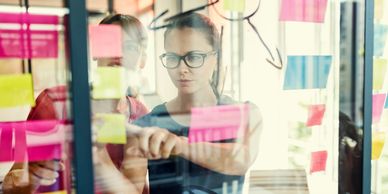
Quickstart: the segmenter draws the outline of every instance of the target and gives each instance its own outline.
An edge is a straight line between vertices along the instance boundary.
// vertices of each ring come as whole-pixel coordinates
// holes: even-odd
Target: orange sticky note
[[[311,127],[309,126],[313,126],[320,125],[322,121],[325,111],[325,104],[319,104],[317,105],[311,105],[309,108],[308,119],[306,123],[306,126]]]
[[[315,151],[317,152],[312,152],[311,155],[310,172],[310,173],[322,171],[325,171],[326,167],[327,155],[328,157],[327,151]]]
[[[385,131],[373,131],[372,134],[372,157],[371,155],[372,160],[378,160],[380,158],[385,142]]]
[[[31,74],[19,74],[15,75],[0,75],[0,108],[14,107],[19,106],[30,105],[31,107],[35,106],[35,103],[33,89],[33,83]]]
[[[387,71],[387,60],[385,59],[374,59],[373,70],[373,90],[381,90],[383,87]]]
[[[116,25],[90,25],[89,28],[89,38],[91,53],[93,58],[116,57],[121,57],[122,55],[122,34],[120,26]]]
[[[224,0],[224,9],[228,11],[231,11],[244,12],[245,8],[245,0]]]

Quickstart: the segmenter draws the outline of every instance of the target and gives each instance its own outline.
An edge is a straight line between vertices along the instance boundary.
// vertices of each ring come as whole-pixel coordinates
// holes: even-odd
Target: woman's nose
[[[189,72],[189,68],[186,64],[182,58],[178,63],[178,67],[177,67],[180,73],[185,73]]]

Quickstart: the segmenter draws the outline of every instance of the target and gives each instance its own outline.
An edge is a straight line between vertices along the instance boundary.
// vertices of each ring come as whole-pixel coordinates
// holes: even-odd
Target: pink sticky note
[[[311,105],[309,108],[308,118],[306,124],[306,126],[310,127],[313,126],[320,125],[322,121],[325,111],[325,104],[320,104],[316,105]]]
[[[282,0],[281,7],[280,20],[283,21],[293,21],[310,22],[323,23],[324,21],[325,14],[327,5],[327,0]]]
[[[1,150],[0,158],[0,162],[7,161],[11,161],[13,157],[12,149],[12,145],[13,131],[11,126],[0,126],[0,132],[1,130],[0,137],[0,152]]]
[[[386,95],[385,93],[383,94],[374,94],[372,98],[373,102],[372,111],[372,123],[374,124],[380,122],[381,116],[384,108],[385,98],[386,100]]]
[[[311,155],[310,172],[310,173],[322,171],[325,171],[326,167],[327,155],[328,157],[327,151],[315,151],[317,152],[312,152]]]
[[[245,130],[248,126],[248,114],[249,108],[247,104],[241,104],[239,105],[228,105],[211,107],[197,108],[193,108],[191,111],[191,123],[188,136],[189,140],[189,143],[219,141],[219,140],[234,139],[238,137],[243,137]]]
[[[66,136],[65,131],[63,125],[59,121],[51,120],[43,120],[41,121],[32,121],[12,122],[8,122],[0,123],[1,135],[1,148],[8,148],[5,150],[11,150],[11,154],[8,154],[6,158],[2,153],[1,155],[4,157],[0,157],[0,161],[14,161],[16,162],[33,161],[60,159],[62,158],[62,149],[65,142]],[[14,142],[12,142],[12,132],[15,134]],[[3,141],[4,138],[7,141]]]
[[[91,53],[94,58],[115,57],[121,57],[122,55],[122,35],[120,27],[117,25],[92,25],[90,26],[89,27],[89,34]]]
[[[26,13],[10,13],[2,12],[4,13],[0,13],[0,23],[7,23],[26,24],[51,24],[55,25],[59,23],[59,17],[55,15],[32,14]]]
[[[0,32],[0,58],[56,58],[58,55],[58,31],[54,30],[20,30],[2,29]]]

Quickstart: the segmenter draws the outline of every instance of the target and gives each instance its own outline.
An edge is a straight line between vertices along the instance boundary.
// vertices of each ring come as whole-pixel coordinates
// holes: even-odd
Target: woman
[[[4,193],[22,193],[49,192],[64,189],[64,182],[70,182],[70,180],[64,181],[64,176],[61,175],[64,168],[63,161],[43,161],[39,162],[31,162],[27,164],[23,164],[19,163],[14,165],[5,178],[3,186]],[[127,76],[133,75],[139,69],[144,68],[146,57],[145,51],[147,46],[147,34],[145,29],[139,20],[133,16],[118,14],[106,16],[99,24],[108,24],[119,25],[123,31],[123,56],[114,58],[99,58],[97,62],[98,66],[123,67],[133,73]],[[131,183],[124,179],[120,171],[121,165],[123,158],[123,145],[118,145],[109,144],[105,147],[99,146],[99,149],[93,149],[93,153],[95,165],[96,179],[101,185],[97,187],[101,190],[109,191],[113,193],[121,193],[130,191],[131,187]],[[32,108],[28,116],[27,120],[65,120],[69,119],[66,112],[67,86],[58,86],[53,88],[49,88],[40,93],[36,101],[36,106]],[[132,92],[131,94],[121,100],[115,111],[123,113],[127,115],[129,121],[133,121],[149,112],[142,102],[137,99],[138,95]],[[107,105],[118,104],[113,100],[108,101],[101,101],[95,104],[102,105]],[[107,184],[106,180],[116,183],[124,183],[119,187],[111,184]],[[112,176],[105,178],[106,172],[112,173]],[[28,177],[23,179],[16,177]],[[131,89],[131,91],[136,91],[136,89]],[[66,170],[70,170],[69,165]],[[66,178],[70,178],[68,173]]]
[[[246,103],[249,107],[249,126],[246,130],[247,134],[244,138],[229,139],[220,141],[195,143],[189,143],[187,138],[190,121],[190,110],[195,107],[210,107],[219,105],[236,104],[231,98],[218,95],[217,84],[218,59],[220,48],[219,34],[214,24],[205,16],[196,13],[192,13],[172,20],[164,35],[164,47],[166,51],[160,58],[178,92],[177,96],[172,100],[157,106],[150,113],[134,122],[134,124],[144,127],[140,132],[133,132],[135,134],[129,142],[123,164],[124,173],[136,184],[140,193],[147,181],[146,176],[148,169],[150,193],[220,193],[224,192],[231,193],[241,193],[245,173],[256,158],[258,145],[253,143],[258,141],[261,129],[261,117],[256,107],[250,103]]]

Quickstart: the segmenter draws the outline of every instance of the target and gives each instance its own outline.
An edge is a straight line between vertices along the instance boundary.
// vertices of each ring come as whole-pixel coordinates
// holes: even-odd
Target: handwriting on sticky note
[[[281,3],[281,7],[280,20],[283,21],[293,21],[308,22],[323,23],[324,21],[327,4],[327,0],[282,0]]]
[[[320,125],[321,123],[326,109],[325,108],[325,104],[321,104],[317,105],[312,105],[309,107],[308,118],[307,123],[306,121],[306,126],[310,127],[313,126]]]
[[[245,0],[224,0],[224,9],[230,11],[244,12],[245,8]]]
[[[120,26],[116,25],[93,25],[89,26],[89,34],[91,53],[94,58],[115,57],[121,57],[122,55],[122,35],[121,31]]]
[[[33,14],[25,13],[0,13],[0,24],[7,24],[4,28],[0,30],[0,58],[56,58],[58,55],[58,30],[55,29],[51,30],[43,30],[33,29],[29,28],[29,24],[44,24],[53,28],[59,23],[59,17],[54,15]],[[28,27],[24,29],[14,29],[8,28],[9,24],[18,25],[24,25]]]
[[[287,56],[287,67],[284,80],[284,84],[283,86],[284,90],[307,89],[318,89],[316,88],[322,89],[326,87],[327,82],[331,66],[332,60],[332,56]]]
[[[102,125],[96,125],[97,127],[97,142],[103,143],[120,144],[125,144],[127,140],[126,137],[126,133],[125,124],[126,120],[124,115],[120,114],[108,113],[99,113],[95,115],[96,118],[102,121]]]
[[[380,90],[383,88],[384,82],[386,78],[387,72],[388,68],[387,70],[388,61],[385,59],[374,59],[373,70],[373,90]]]
[[[373,131],[372,134],[372,157],[371,155],[372,160],[378,160],[380,158],[385,142],[385,138],[386,134],[385,131]]]
[[[188,136],[189,140],[189,143],[202,142],[209,142],[230,139],[238,138],[243,136],[248,125],[248,116],[249,106],[246,104],[241,104],[237,105],[227,105],[211,107],[195,108],[191,109],[191,122]]]
[[[18,74],[16,75],[0,75],[0,108],[14,107],[19,106],[29,105],[33,107],[35,103],[33,91],[33,84],[31,74]]]
[[[328,154],[327,151],[316,151],[311,153],[310,171],[310,173],[322,171],[325,171],[326,169],[326,163]]]
[[[372,97],[372,123],[378,123],[380,122],[382,113],[384,108],[384,104],[386,99],[387,94],[383,93],[384,94],[374,94]]]
[[[118,99],[122,98],[125,94],[125,87],[124,68],[120,67],[99,67],[95,70],[96,74],[94,78],[93,83],[92,97],[95,99]]]

